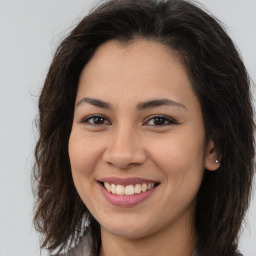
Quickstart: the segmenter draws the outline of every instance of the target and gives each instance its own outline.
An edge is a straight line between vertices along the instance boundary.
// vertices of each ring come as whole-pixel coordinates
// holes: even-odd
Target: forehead
[[[162,44],[154,41],[147,41],[142,39],[138,39],[124,45],[115,40],[108,41],[97,48],[94,55],[84,68],[81,74],[78,89],[77,98],[88,96],[91,97],[97,97],[103,99],[107,98],[115,100],[118,98],[127,99],[137,99],[140,97],[142,101],[152,98],[162,98],[168,95],[174,100],[179,101],[191,97],[195,98],[187,73],[176,53]]]

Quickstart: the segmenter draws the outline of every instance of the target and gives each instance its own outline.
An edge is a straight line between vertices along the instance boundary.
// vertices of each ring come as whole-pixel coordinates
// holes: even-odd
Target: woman
[[[64,249],[69,251],[66,255],[106,255],[175,255],[220,256],[239,255],[237,251],[238,233],[249,203],[253,173],[254,142],[253,135],[253,113],[249,88],[250,84],[245,67],[233,43],[224,30],[213,17],[189,2],[180,0],[138,0],[114,0],[103,3],[82,20],[63,41],[57,50],[47,76],[39,101],[40,117],[39,121],[40,137],[36,147],[36,163],[34,171],[37,189],[37,206],[34,219],[36,228],[45,236],[41,247],[59,253]]]

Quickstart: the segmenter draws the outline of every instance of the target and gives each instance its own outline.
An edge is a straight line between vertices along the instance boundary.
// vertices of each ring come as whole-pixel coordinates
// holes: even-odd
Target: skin
[[[159,43],[141,39],[137,39],[125,46],[121,46],[119,42],[114,40],[106,42],[99,47],[90,61],[84,68],[81,74],[77,93],[73,124],[69,142],[69,153],[74,184],[82,200],[101,226],[102,240],[101,256],[150,255],[186,256],[192,254],[197,238],[194,226],[194,213],[197,193],[200,186],[205,169],[214,170],[220,166],[214,161],[219,158],[212,140],[205,142],[205,133],[201,109],[198,99],[193,91],[187,74],[176,54]],[[104,198],[97,181],[105,177],[114,177],[122,178],[137,177],[159,181],[160,185],[146,200],[132,207],[122,207],[111,204]],[[177,103],[138,109],[137,105],[151,100],[165,98]],[[84,97],[98,99],[112,105],[110,109],[100,107],[84,101]],[[94,114],[104,116],[98,124],[96,119],[86,117]],[[162,123],[154,115],[161,115],[166,116]]]

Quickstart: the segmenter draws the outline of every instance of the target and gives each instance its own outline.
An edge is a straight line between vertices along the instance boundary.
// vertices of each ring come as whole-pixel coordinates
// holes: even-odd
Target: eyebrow
[[[179,107],[185,109],[186,109],[185,105],[182,104],[172,100],[165,98],[161,99],[154,99],[149,101],[143,102],[138,104],[137,107],[138,110],[142,110],[156,107],[163,106],[168,106]]]
[[[186,109],[185,105],[182,104],[178,102],[165,98],[161,99],[155,99],[144,102],[137,104],[136,108],[139,110],[143,110],[161,106],[170,106],[177,107],[181,108]],[[76,105],[77,107],[81,105],[83,103],[87,103],[94,106],[105,109],[113,109],[112,105],[108,103],[98,99],[86,97],[84,98],[82,98]]]
[[[108,109],[112,109],[112,108],[111,104],[105,102],[101,100],[93,98],[91,98],[85,97],[87,98],[82,98],[76,105],[77,107],[81,105],[83,103],[87,103],[100,108]]]

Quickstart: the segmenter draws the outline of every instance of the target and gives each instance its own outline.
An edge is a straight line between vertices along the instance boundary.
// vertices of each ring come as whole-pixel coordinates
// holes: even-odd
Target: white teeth
[[[134,193],[134,186],[133,185],[129,185],[125,187],[125,195],[133,195]]]
[[[136,184],[135,187],[135,193],[141,193],[142,189],[140,184]]]
[[[113,194],[122,195],[127,195],[127,196],[141,193],[142,192],[146,192],[146,191],[151,189],[154,187],[154,183],[145,184],[147,183],[140,184],[130,185],[125,186],[117,184],[118,185],[112,184],[107,183],[109,182],[104,182],[104,186],[107,190]]]
[[[142,185],[142,192],[145,192],[147,189],[147,185],[148,184],[144,183]]]
[[[111,190],[111,185],[110,184],[106,182],[107,183],[104,183],[105,188],[110,192]]]
[[[118,195],[124,195],[125,189],[126,188],[122,185],[116,185],[116,189],[115,193]]]
[[[111,191],[109,191],[115,194],[116,192],[116,185],[115,184],[111,184]]]

